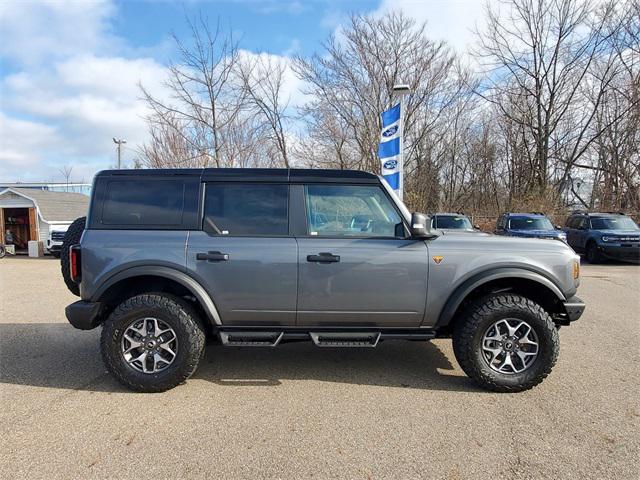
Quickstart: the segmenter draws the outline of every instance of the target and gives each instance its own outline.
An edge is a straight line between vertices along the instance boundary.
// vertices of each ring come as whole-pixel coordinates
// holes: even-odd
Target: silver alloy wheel
[[[499,373],[506,374],[514,374],[521,373],[532,365],[537,357],[539,350],[538,336],[532,327],[525,321],[510,318],[497,321],[490,326],[485,333],[482,342],[482,353],[490,368]]]
[[[126,328],[121,343],[121,351],[127,364],[137,371],[149,374],[156,373],[166,369],[175,359],[178,349],[178,341],[174,330],[166,323],[156,318],[148,317],[135,320]]]

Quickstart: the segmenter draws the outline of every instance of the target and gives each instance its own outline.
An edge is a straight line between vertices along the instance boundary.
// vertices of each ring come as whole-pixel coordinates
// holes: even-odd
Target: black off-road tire
[[[100,344],[103,361],[109,372],[123,385],[134,391],[151,393],[166,391],[186,381],[195,371],[205,351],[205,333],[199,317],[187,302],[177,297],[163,293],[140,294],[128,299],[115,308],[103,325]],[[152,316],[163,321],[175,331],[178,342],[175,360],[166,368],[156,373],[144,373],[133,368],[126,361],[122,353],[121,342],[125,331],[134,320]]]
[[[586,260],[591,264],[598,264],[602,262],[602,256],[598,250],[596,243],[592,241],[590,241],[587,246],[586,251]]]
[[[491,294],[472,302],[464,311],[456,323],[453,334],[453,347],[456,358],[464,372],[480,386],[486,389],[497,392],[520,392],[530,389],[540,383],[550,374],[559,354],[559,334],[550,316],[540,305],[525,297],[515,294]],[[482,352],[482,342],[485,333],[495,321],[509,318],[524,320],[533,328],[538,338],[539,346],[538,355],[530,366],[520,373],[508,374],[497,372],[490,367]]]
[[[55,252],[51,252],[51,254],[54,258],[59,259],[60,259],[61,255],[61,251],[57,251]]]
[[[70,292],[77,296],[80,296],[79,285],[70,278],[70,270],[69,247],[80,242],[81,237],[86,225],[86,217],[81,217],[72,222],[65,235],[60,252],[61,272],[65,283]]]

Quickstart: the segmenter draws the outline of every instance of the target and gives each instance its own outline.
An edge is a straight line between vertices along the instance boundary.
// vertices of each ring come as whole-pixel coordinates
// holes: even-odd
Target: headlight
[[[603,236],[601,239],[604,242],[611,242],[616,240],[616,237]]]

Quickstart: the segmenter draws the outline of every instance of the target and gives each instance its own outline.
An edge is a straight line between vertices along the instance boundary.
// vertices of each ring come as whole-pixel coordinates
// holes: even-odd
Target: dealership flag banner
[[[378,151],[378,155],[382,165],[382,176],[390,186],[399,196],[402,200],[402,184],[403,180],[402,175],[402,136],[401,113],[401,102],[386,111],[382,112],[381,116],[382,124],[381,136]]]

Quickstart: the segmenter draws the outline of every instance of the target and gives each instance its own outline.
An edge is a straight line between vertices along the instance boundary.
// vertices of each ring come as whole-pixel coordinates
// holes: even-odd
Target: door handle
[[[330,263],[340,262],[340,255],[334,255],[328,252],[322,252],[317,255],[307,255],[307,262]]]
[[[218,251],[210,251],[205,253],[203,252],[196,254],[196,260],[204,260],[213,262],[216,261],[229,261],[229,255],[225,253],[222,253]]]

